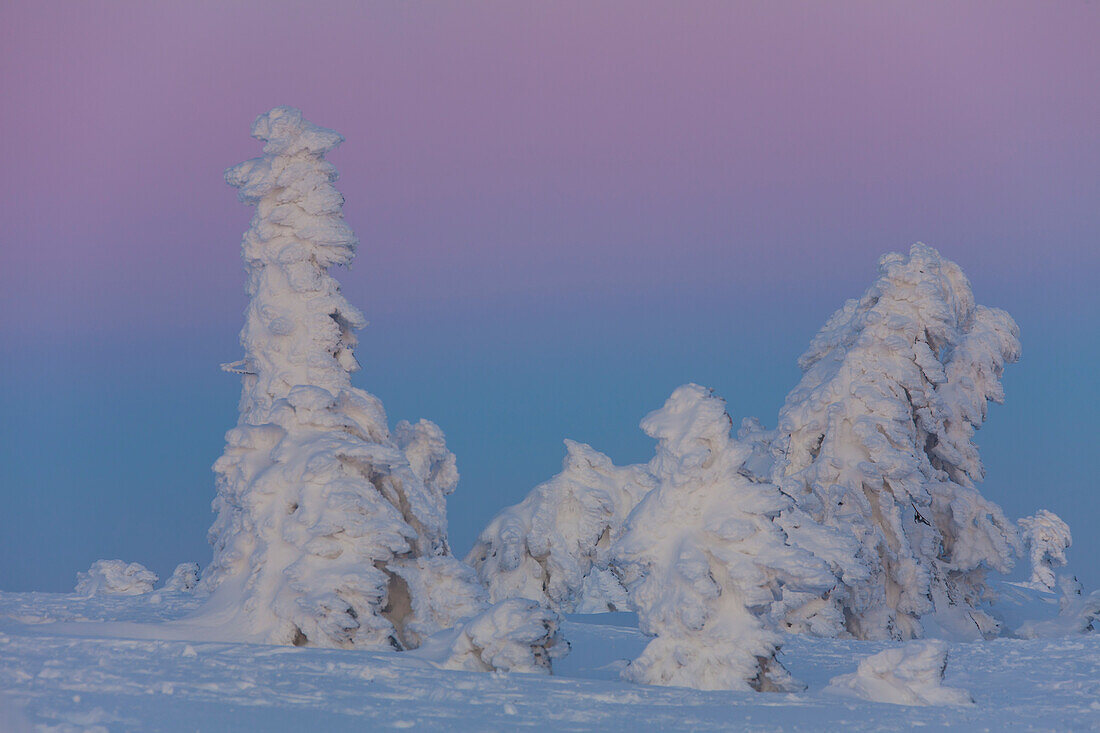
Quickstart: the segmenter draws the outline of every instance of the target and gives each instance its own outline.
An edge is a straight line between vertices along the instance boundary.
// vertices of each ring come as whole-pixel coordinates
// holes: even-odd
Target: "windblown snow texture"
[[[226,179],[257,212],[242,242],[250,301],[241,337],[245,358],[225,368],[243,375],[239,424],[227,434],[225,454],[215,463],[218,491],[214,506],[218,516],[209,534],[215,557],[203,575],[202,590],[211,594],[209,612],[228,608],[243,637],[274,643],[359,648],[406,648],[484,607],[485,595],[472,569],[453,557],[447,544],[445,498],[459,478],[441,431],[433,423],[404,424],[391,436],[381,401],[350,384],[350,373],[357,370],[355,331],[366,324],[364,316],[344,298],[328,267],[351,264],[358,241],[342,217],[343,198],[334,185],[338,172],[323,157],[343,140],[336,132],[306,122],[296,108],[278,107],[256,119],[251,133],[264,143],[262,156],[228,169]]]
[[[943,686],[968,690],[975,705],[925,705],[902,708],[824,692],[830,680],[854,672],[862,659],[903,644],[785,635],[782,662],[809,688],[796,694],[714,691],[631,684],[618,679],[623,658],[636,658],[650,641],[635,628],[630,613],[578,616],[561,624],[574,647],[567,657],[554,661],[554,676],[440,669],[451,651],[428,641],[419,649],[404,653],[267,646],[222,637],[216,627],[178,627],[201,600],[183,592],[81,599],[71,595],[0,593],[0,731],[29,730],[191,733],[196,730],[285,731],[364,731],[400,729],[438,731],[683,731],[778,730],[879,731],[918,726],[923,730],[1064,731],[1095,730],[1100,724],[1100,636],[1094,633],[1059,639],[999,639],[977,643],[952,643]],[[546,629],[531,626],[525,641]],[[496,665],[507,658],[492,652]],[[510,635],[494,631],[491,640]]]
[[[623,673],[625,678],[641,683],[733,690],[789,690],[796,686],[776,657],[780,636],[763,623],[782,602],[784,586],[824,595],[835,581],[826,564],[806,551],[791,545],[776,519],[792,503],[771,484],[753,482],[740,472],[752,448],[733,439],[724,401],[697,384],[678,387],[662,408],[648,415],[641,424],[644,431],[659,442],[650,468],[658,483],[629,517],[626,530],[613,549],[613,563],[623,579],[639,617],[640,630],[655,637]]]
[[[562,613],[627,610],[629,599],[616,578],[608,571],[609,549],[621,533],[626,516],[655,483],[644,466],[615,467],[609,458],[587,445],[565,440],[567,454],[560,473],[534,489],[520,504],[504,509],[489,523],[467,557],[487,586],[494,602],[512,597],[530,598]]]
[[[908,255],[888,254],[880,259],[878,279],[860,300],[851,300],[828,320],[799,361],[805,375],[783,405],[774,442],[776,483],[816,522],[843,531],[859,548],[838,570],[844,591],[834,596],[847,620],[847,630],[863,639],[921,637],[923,614],[954,614],[981,634],[996,633],[996,622],[977,608],[990,595],[986,570],[1008,571],[1018,544],[1017,530],[996,504],[983,497],[975,487],[984,473],[972,435],[986,418],[988,402],[1004,399],[1000,380],[1005,365],[1019,358],[1018,328],[1006,312],[976,305],[968,281],[957,266],[926,245],[914,244]]]

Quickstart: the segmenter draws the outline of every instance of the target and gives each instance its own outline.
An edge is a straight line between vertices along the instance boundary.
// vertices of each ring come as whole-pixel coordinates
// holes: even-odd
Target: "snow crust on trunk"
[[[615,467],[608,457],[585,444],[565,440],[567,453],[560,473],[534,489],[520,504],[504,509],[485,527],[467,558],[489,590],[493,602],[516,596],[531,599],[562,613],[627,610],[625,590],[607,570],[611,546],[621,533],[627,515],[655,483],[644,466]]]
[[[919,242],[906,254],[887,254],[880,259],[878,279],[861,299],[850,301],[827,321],[799,362],[804,374],[782,408],[772,445],[774,481],[817,523],[844,532],[859,548],[852,556],[834,556],[845,592],[833,594],[851,634],[868,639],[920,637],[923,631],[919,618],[933,611],[955,613],[986,635],[997,632],[996,620],[977,608],[991,596],[986,571],[1008,572],[1019,545],[1017,531],[1000,508],[974,488],[985,474],[972,435],[986,418],[988,402],[1004,400],[1000,381],[1005,365],[1019,358],[1018,328],[1006,312],[976,305],[969,284],[959,267]]]
[[[704,387],[692,383],[676,389],[662,408],[648,415],[640,426],[659,443],[649,469],[659,483],[630,514],[624,534],[614,546],[612,563],[628,590],[643,632],[655,637],[623,673],[624,678],[641,683],[732,690],[786,690],[798,688],[776,657],[781,638],[764,623],[783,602],[784,587],[824,596],[836,581],[826,563],[804,550],[790,545],[777,517],[792,503],[771,484],[753,482],[740,472],[752,448],[731,438],[731,423],[723,400]]]
[[[938,640],[913,642],[879,652],[860,661],[856,672],[833,678],[825,689],[826,693],[857,698],[874,702],[913,706],[922,705],[968,705],[975,702],[968,691],[943,685],[948,653],[947,643]]]
[[[351,386],[350,373],[357,370],[355,331],[367,324],[363,314],[346,300],[328,268],[352,263],[357,240],[342,218],[343,198],[333,185],[338,173],[323,157],[343,140],[338,133],[306,122],[296,108],[278,107],[256,118],[251,133],[264,143],[262,156],[228,169],[226,179],[256,211],[243,242],[249,301],[241,337],[245,358],[224,368],[242,376],[239,422],[226,436],[226,451],[213,467],[217,476],[216,519],[209,535],[215,554],[200,583],[212,613],[232,614],[223,622],[246,637],[274,643],[356,648],[405,648],[485,606],[485,595],[472,569],[452,556],[447,540],[445,496],[454,490],[459,475],[438,427],[427,421],[401,425],[391,435],[382,403],[374,396]]]
[[[136,562],[127,563],[121,560],[97,560],[91,566],[88,571],[77,573],[76,593],[88,597],[99,595],[137,595],[151,592],[158,579],[158,575]]]

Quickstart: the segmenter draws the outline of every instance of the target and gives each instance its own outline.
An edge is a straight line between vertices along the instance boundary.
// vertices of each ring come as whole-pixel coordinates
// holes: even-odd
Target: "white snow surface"
[[[567,731],[871,730],[924,729],[1065,731],[1100,728],[1100,634],[1088,634],[1056,639],[998,639],[973,643],[951,643],[944,686],[970,691],[974,705],[913,707],[874,703],[824,692],[831,679],[851,673],[871,654],[904,648],[898,643],[813,638],[805,635],[784,635],[782,664],[809,687],[800,693],[708,691],[632,684],[618,678],[626,660],[637,657],[649,640],[636,629],[631,613],[570,617],[562,626],[573,645],[570,654],[554,663],[554,674],[490,673],[445,670],[413,653],[278,646],[211,640],[193,630],[190,638],[157,638],[169,621],[192,613],[200,601],[190,594],[159,592],[136,596],[93,596],[0,593],[0,730],[147,732],[326,730]]]
[[[825,689],[826,693],[854,697],[875,702],[903,705],[966,705],[974,703],[971,695],[963,689],[943,686],[949,648],[944,641],[934,640],[922,642],[911,642],[876,653],[860,661],[856,672],[835,677]]]

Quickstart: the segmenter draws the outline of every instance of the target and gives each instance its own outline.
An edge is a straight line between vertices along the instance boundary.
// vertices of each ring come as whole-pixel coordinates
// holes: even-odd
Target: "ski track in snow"
[[[126,638],[126,624],[145,623],[134,635],[155,635],[155,624],[183,616],[196,606],[191,596],[160,592],[143,596],[84,599],[65,595],[0,593],[0,729],[6,731],[262,731],[403,729],[460,731],[553,730],[887,730],[905,727],[970,730],[1100,730],[1100,634],[1049,640],[1007,640],[951,645],[945,684],[970,690],[977,704],[963,707],[914,707],[869,703],[822,693],[830,678],[854,671],[859,660],[892,644],[785,636],[781,660],[810,689],[796,694],[711,692],[630,684],[617,679],[623,660],[637,656],[647,639],[629,625],[631,615],[575,616],[563,629],[573,645],[572,654],[555,664],[555,676],[442,671],[408,655],[214,642]],[[110,638],[96,636],[98,621],[113,621]]]

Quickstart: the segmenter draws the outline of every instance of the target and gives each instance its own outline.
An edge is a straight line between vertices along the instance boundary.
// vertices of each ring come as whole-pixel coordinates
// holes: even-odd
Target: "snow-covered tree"
[[[766,623],[782,600],[785,586],[825,594],[836,581],[826,563],[792,544],[776,519],[792,502],[772,485],[753,481],[742,473],[753,447],[730,438],[731,422],[723,400],[699,385],[689,384],[676,389],[662,408],[648,415],[641,424],[644,431],[659,442],[650,469],[659,483],[630,514],[623,536],[613,545],[613,566],[628,588],[642,631],[655,637],[623,673],[627,679],[650,684],[689,686],[703,689],[784,690],[794,685],[776,656],[780,638]]]
[[[627,599],[625,590],[607,569],[609,547],[618,538],[627,515],[653,486],[653,480],[644,466],[615,467],[609,458],[587,445],[567,440],[562,472],[535,488],[521,503],[503,510],[486,526],[467,558],[489,590],[494,602],[515,596],[535,600],[561,613],[626,610]]]
[[[181,563],[177,565],[172,574],[163,586],[163,590],[177,592],[189,593],[194,591],[199,584],[200,572],[200,566],[196,563]]]
[[[551,672],[552,660],[566,656],[570,647],[559,631],[561,620],[557,613],[530,599],[510,598],[494,604],[481,613],[459,624],[452,629],[441,632],[430,638],[415,654],[443,669],[474,671],[498,671],[547,674]]]
[[[1034,515],[1018,520],[1023,542],[1027,549],[1031,566],[1030,584],[1037,589],[1044,589],[1053,592],[1058,584],[1054,568],[1066,565],[1066,550],[1073,544],[1069,527],[1059,516],[1047,510],[1041,510]]]
[[[889,254],[880,259],[878,279],[860,300],[851,300],[829,319],[798,362],[805,375],[783,405],[773,446],[776,458],[773,480],[815,521],[843,532],[858,543],[859,551],[841,574],[846,591],[839,594],[850,633],[862,638],[909,638],[922,635],[920,617],[930,612],[960,614],[986,634],[997,629],[993,618],[975,609],[989,593],[986,570],[1008,571],[1018,542],[1017,533],[1000,508],[974,489],[984,473],[972,435],[986,417],[988,402],[1004,399],[1000,381],[1005,364],[1019,356],[1018,328],[1006,312],[976,305],[969,284],[959,267],[925,245],[915,244],[907,255]]]
[[[485,594],[472,569],[452,556],[447,540],[445,498],[458,481],[453,457],[444,445],[442,432],[433,423],[404,424],[391,436],[381,401],[350,384],[350,374],[360,368],[354,356],[355,331],[367,323],[362,314],[345,299],[328,268],[352,263],[357,240],[342,218],[343,196],[335,189],[336,169],[323,158],[343,140],[336,132],[306,122],[296,108],[278,107],[255,119],[251,134],[264,142],[262,156],[228,169],[226,179],[257,212],[242,242],[250,301],[241,338],[246,358],[225,368],[243,375],[239,422],[227,435],[225,454],[215,463],[218,491],[214,506],[218,516],[209,534],[215,554],[201,581],[212,613],[227,608],[231,617],[223,624],[266,642],[361,648],[408,648],[484,608]]]

